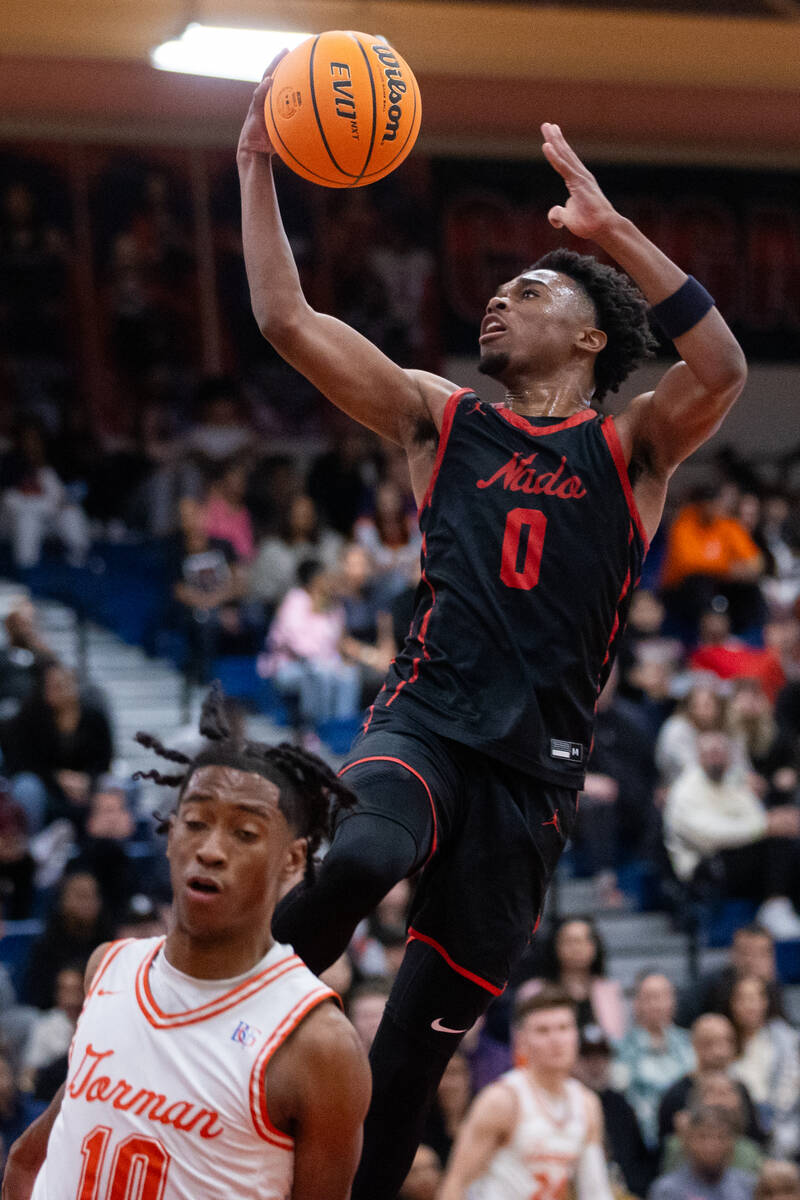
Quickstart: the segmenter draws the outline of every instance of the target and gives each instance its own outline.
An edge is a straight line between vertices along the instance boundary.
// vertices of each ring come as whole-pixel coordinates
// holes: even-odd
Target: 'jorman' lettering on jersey
[[[98,1051],[89,1043],[86,1047],[84,1055],[67,1089],[70,1096],[75,1099],[83,1098],[87,1103],[100,1102],[105,1103],[120,1111],[130,1111],[151,1121],[171,1126],[182,1132],[198,1132],[203,1139],[211,1139],[222,1135],[224,1129],[215,1110],[200,1107],[187,1101],[177,1101],[169,1103],[165,1095],[143,1088],[137,1088],[123,1079],[114,1080],[110,1075],[94,1075],[101,1061],[113,1057],[114,1050]]]
[[[504,490],[521,491],[527,494],[544,494],[564,499],[580,499],[586,496],[587,492],[579,476],[573,475],[562,478],[567,467],[566,457],[562,456],[558,467],[552,471],[546,471],[538,476],[535,468],[531,465],[538,456],[535,452],[522,458],[520,452],[515,452],[510,459],[489,478],[478,480],[476,486],[482,490],[501,482]]]

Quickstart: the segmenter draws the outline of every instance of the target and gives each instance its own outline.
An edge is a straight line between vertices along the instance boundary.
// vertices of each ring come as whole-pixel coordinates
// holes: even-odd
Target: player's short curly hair
[[[199,731],[209,744],[193,757],[164,746],[156,736],[142,732],[137,733],[135,740],[161,757],[181,765],[184,769],[178,773],[166,775],[154,769],[135,773],[133,779],[150,779],[161,785],[179,788],[176,809],[194,772],[204,766],[224,766],[260,775],[279,787],[279,808],[291,826],[308,844],[306,872],[309,879],[313,878],[314,856],[324,839],[330,837],[332,818],[336,810],[353,807],[357,799],[323,760],[300,748],[283,742],[275,746],[234,736],[225,713],[225,698],[219,683],[214,682],[204,702],[199,723]],[[160,819],[159,831],[165,831],[169,825],[169,815]]]
[[[655,353],[658,343],[650,328],[647,302],[629,278],[613,268],[588,255],[582,255],[564,248],[560,248],[543,255],[529,270],[546,269],[567,275],[578,283],[594,304],[598,326],[607,336],[607,346],[596,356],[594,402],[599,405],[609,391],[615,392],[633,369]]]

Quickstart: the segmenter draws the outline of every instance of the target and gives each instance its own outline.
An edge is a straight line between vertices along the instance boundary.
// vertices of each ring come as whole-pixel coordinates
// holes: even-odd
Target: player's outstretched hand
[[[284,48],[275,57],[267,68],[253,95],[239,138],[237,152],[254,153],[272,156],[274,150],[267,132],[264,114],[265,100],[271,86],[274,71],[278,64],[288,51]]]
[[[565,205],[551,207],[547,218],[555,228],[565,227],[576,236],[595,240],[603,234],[617,214],[592,175],[565,139],[558,125],[544,122],[540,127],[544,140],[542,149],[547,160],[565,181],[569,194]]]

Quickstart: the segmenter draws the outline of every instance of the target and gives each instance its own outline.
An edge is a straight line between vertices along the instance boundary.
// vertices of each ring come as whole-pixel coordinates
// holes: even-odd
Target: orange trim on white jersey
[[[303,966],[302,960],[295,954],[288,955],[263,971],[239,984],[214,1000],[195,1008],[175,1013],[165,1013],[158,1005],[151,991],[148,975],[150,966],[158,952],[162,949],[165,939],[161,939],[141,963],[136,973],[135,991],[138,1004],[149,1023],[156,1028],[165,1029],[180,1027],[199,1022],[218,1015],[248,999],[280,977]]]
[[[312,1009],[327,999],[339,1000],[337,994],[325,985],[321,985],[318,989],[306,996],[290,1011],[265,1044],[257,1058],[250,1076],[250,1110],[254,1126],[259,1136],[273,1145],[289,1151],[294,1149],[294,1139],[276,1128],[270,1118],[267,1106],[266,1089],[266,1070],[273,1055]]]
[[[94,995],[101,979],[106,970],[118,953],[135,939],[129,938],[112,942],[100,962],[95,972],[88,992],[85,997],[84,1004]]]

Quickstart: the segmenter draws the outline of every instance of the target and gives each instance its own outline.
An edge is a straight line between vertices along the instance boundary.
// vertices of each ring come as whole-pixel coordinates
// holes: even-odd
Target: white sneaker
[[[762,903],[757,914],[757,921],[766,928],[776,941],[795,940],[800,938],[800,917],[788,897],[774,897]]]

